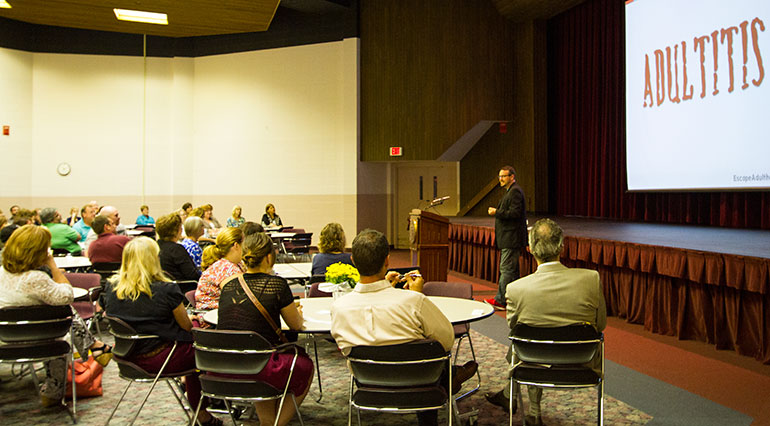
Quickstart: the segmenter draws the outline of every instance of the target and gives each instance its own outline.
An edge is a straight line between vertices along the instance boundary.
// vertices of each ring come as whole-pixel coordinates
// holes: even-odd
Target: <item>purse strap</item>
[[[283,333],[280,326],[276,324],[262,304],[259,302],[251,290],[246,283],[243,277],[243,274],[238,274],[237,278],[241,286],[251,301],[267,321],[268,323],[273,329],[279,338],[283,343],[288,343],[288,340]]]

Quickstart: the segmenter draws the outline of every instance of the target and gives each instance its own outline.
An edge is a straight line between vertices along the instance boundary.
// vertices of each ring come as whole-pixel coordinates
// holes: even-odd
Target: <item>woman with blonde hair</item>
[[[195,295],[196,309],[217,309],[219,305],[220,293],[220,284],[231,276],[243,273],[246,269],[242,261],[242,251],[243,233],[240,228],[226,228],[217,235],[216,244],[206,247],[203,254],[202,268],[204,271],[200,278]],[[213,263],[208,263],[215,259]]]
[[[275,207],[272,203],[268,203],[265,208],[265,214],[263,214],[261,221],[264,228],[272,228],[279,227],[283,226],[281,219],[275,212]]]
[[[150,372],[157,373],[163,366],[173,348],[173,352],[165,367],[164,372],[171,373],[195,369],[194,351],[192,345],[193,340],[191,332],[193,316],[188,316],[183,302],[185,298],[178,285],[172,283],[167,275],[162,271],[159,259],[159,248],[156,242],[146,237],[137,237],[124,246],[121,269],[118,276],[109,280],[101,297],[101,303],[108,315],[121,319],[136,329],[137,333],[157,335],[158,339],[144,339],[128,354],[127,359]],[[197,374],[189,374],[185,379],[187,398],[192,409],[196,410],[200,397],[200,383]],[[222,425],[222,421],[210,415],[206,410],[206,400],[204,400],[201,412],[201,424],[218,426]]]
[[[241,227],[245,222],[245,218],[242,217],[242,208],[237,205],[233,207],[231,217],[227,219],[227,227]]]
[[[254,331],[276,346],[282,343],[281,339],[246,293],[246,287],[254,295],[275,324],[280,324],[281,317],[291,330],[301,330],[303,323],[302,311],[295,305],[292,293],[285,279],[271,274],[276,257],[272,241],[264,232],[247,236],[243,244],[243,258],[248,271],[244,274],[229,278],[222,286],[217,329]],[[278,389],[285,388],[292,365],[294,352],[273,354],[266,367],[258,374],[246,377],[264,381]],[[295,397],[297,405],[300,405],[307,394],[313,377],[313,363],[302,350],[296,360],[288,387]],[[277,400],[256,403],[256,411],[261,425],[274,424],[278,415],[278,425],[286,425],[296,413],[293,404],[285,403],[279,414]]]
[[[345,234],[340,224],[336,223],[328,223],[322,230],[319,237],[319,249],[320,253],[315,255],[312,260],[311,275],[324,275],[328,266],[339,262],[353,266],[350,253],[344,253],[346,242]]]
[[[49,251],[51,240],[51,232],[45,227],[28,224],[20,227],[11,234],[3,250],[2,268],[0,268],[0,308],[17,306],[52,305],[66,305],[73,303],[73,290],[66,277],[56,265]],[[73,309],[72,335],[76,351],[86,359],[90,349],[97,362],[105,366],[112,357],[111,348],[91,335],[82,320]],[[46,368],[46,380],[40,392],[42,404],[48,406],[61,402],[65,389],[64,373],[66,369],[66,362],[63,358],[45,362]]]

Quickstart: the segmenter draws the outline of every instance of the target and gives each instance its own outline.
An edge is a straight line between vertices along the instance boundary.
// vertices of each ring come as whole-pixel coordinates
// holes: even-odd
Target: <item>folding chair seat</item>
[[[359,425],[361,424],[360,410],[370,410],[391,413],[412,413],[438,409],[446,405],[448,421],[450,426],[457,420],[455,400],[449,397],[447,390],[440,383],[442,374],[446,369],[448,376],[448,383],[452,383],[451,354],[446,352],[439,342],[431,340],[422,340],[402,344],[382,346],[357,346],[352,348],[347,358],[351,370],[349,394],[348,425],[352,425],[352,414],[355,407]]]
[[[513,395],[514,386],[521,385],[558,389],[567,389],[597,387],[597,424],[603,425],[604,343],[604,335],[589,324],[579,324],[561,327],[534,327],[518,323],[513,329],[511,338],[513,355],[511,363],[512,370],[511,395]],[[522,392],[518,392],[518,406],[523,407]],[[509,424],[513,425],[513,414],[509,418]],[[514,398],[510,398],[511,410]],[[521,421],[524,425],[524,415]]]
[[[26,364],[39,393],[39,381],[33,363],[49,361],[58,358],[62,358],[71,363],[74,361],[72,351],[72,341],[68,342],[62,339],[70,330],[72,322],[72,308],[68,305],[57,306],[42,305],[38,306],[9,307],[0,309],[0,342],[5,343],[0,346],[0,363],[17,363]],[[71,410],[67,409],[74,423],[76,423],[77,407],[77,399],[75,389],[74,370],[73,368],[72,387],[73,402]],[[62,380],[66,383],[66,369]]]
[[[89,329],[94,325],[100,338],[101,336],[99,321],[103,315],[101,310],[97,311],[97,302],[102,290],[100,275],[95,273],[63,273],[72,286],[88,290],[88,301],[77,301],[72,304],[78,314],[86,323]]]
[[[243,402],[252,402],[274,400],[280,400],[277,413],[280,413],[287,396],[290,396],[295,408],[299,422],[304,425],[295,397],[288,389],[298,353],[294,344],[287,344],[275,347],[257,333],[249,331],[223,330],[213,330],[194,328],[193,331],[196,365],[201,371],[201,401],[204,396],[224,400],[232,419],[233,423],[238,425],[230,405],[230,401]],[[217,374],[236,375],[257,375],[268,363],[273,354],[288,348],[294,348],[294,357],[285,388],[279,389],[259,380],[218,376]],[[196,411],[192,424],[196,421],[198,412]],[[274,423],[278,424],[278,415]]]
[[[148,398],[159,380],[164,380],[189,420],[190,419],[189,408],[185,403],[184,390],[179,380],[184,376],[194,373],[194,369],[179,372],[169,373],[164,372],[165,367],[176,349],[177,343],[175,342],[161,369],[156,373],[149,372],[127,359],[138,341],[148,339],[158,339],[157,335],[140,334],[131,326],[124,321],[118,318],[106,316],[110,326],[110,331],[116,341],[112,350],[114,360],[118,365],[119,377],[128,381],[120,398],[112,411],[105,424],[108,425],[132,384],[136,382],[153,383],[144,397],[139,407],[133,407],[136,411],[130,423],[131,426],[135,422]]]
[[[423,288],[423,293],[427,296],[437,296],[452,297],[473,300],[473,287],[471,283],[453,282],[442,282],[434,281],[424,283]],[[470,323],[463,323],[454,325],[455,338],[457,339],[457,346],[455,350],[455,359],[458,359],[458,354],[462,341],[467,338],[469,345],[473,361],[477,361],[470,333]],[[472,394],[480,389],[481,381],[480,372],[477,370],[476,374],[477,378],[477,383],[475,387],[457,397],[456,400],[462,399]]]

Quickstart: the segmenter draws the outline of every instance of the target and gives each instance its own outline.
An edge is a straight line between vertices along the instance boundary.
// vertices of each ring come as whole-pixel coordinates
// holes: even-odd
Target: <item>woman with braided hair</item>
[[[245,272],[246,268],[242,261],[242,253],[243,233],[240,228],[225,228],[217,235],[216,244],[206,247],[203,254],[201,267],[204,271],[200,278],[195,295],[196,309],[217,309],[219,305],[220,291],[220,285],[229,277]]]

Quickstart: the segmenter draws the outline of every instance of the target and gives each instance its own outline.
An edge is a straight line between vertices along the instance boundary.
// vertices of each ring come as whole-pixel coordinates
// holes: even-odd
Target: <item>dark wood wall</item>
[[[514,97],[513,68],[513,24],[501,16],[490,1],[446,0],[413,1],[409,0],[371,1],[360,2],[361,71],[361,161],[389,161],[389,146],[404,147],[402,160],[435,160],[460,137],[481,120],[512,120]]]

